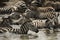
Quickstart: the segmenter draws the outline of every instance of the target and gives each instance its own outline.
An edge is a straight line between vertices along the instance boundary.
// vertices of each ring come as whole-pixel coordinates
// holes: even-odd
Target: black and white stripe
[[[37,27],[38,28],[44,28],[46,25],[45,21],[46,23],[46,20],[32,20],[33,25]]]
[[[55,14],[59,14],[55,12],[47,12],[45,13],[40,13],[39,17],[40,19],[44,19],[51,18],[51,19],[55,17],[57,15]]]
[[[10,14],[12,11],[11,7],[6,7],[8,8],[0,8],[0,14]]]
[[[0,27],[0,32],[3,33],[7,32],[20,34],[27,34],[28,31],[31,30],[37,33],[38,31],[38,29],[37,28],[33,26],[31,22],[27,22],[25,23],[18,29],[13,28],[9,27]]]

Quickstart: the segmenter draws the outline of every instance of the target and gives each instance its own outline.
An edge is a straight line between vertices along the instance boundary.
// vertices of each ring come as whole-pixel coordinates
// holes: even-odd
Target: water
[[[60,40],[60,32],[53,32],[47,33],[45,29],[41,29],[38,33],[31,33],[36,35],[29,35],[23,34],[25,35],[19,34],[15,34],[7,32],[8,33],[0,34],[0,40]]]

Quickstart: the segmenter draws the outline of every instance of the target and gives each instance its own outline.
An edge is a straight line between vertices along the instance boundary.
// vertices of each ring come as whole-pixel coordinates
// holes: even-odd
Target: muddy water
[[[7,33],[9,32],[2,34],[0,34],[0,40],[60,40],[60,32],[53,32],[55,33],[52,32],[48,33],[44,30],[40,30],[36,35],[38,36],[28,35],[23,35],[17,34]]]

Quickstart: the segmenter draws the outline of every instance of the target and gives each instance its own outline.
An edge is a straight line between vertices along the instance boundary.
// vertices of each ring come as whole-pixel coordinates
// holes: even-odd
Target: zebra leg
[[[4,33],[7,32],[7,29],[3,28],[0,28],[0,33]]]
[[[54,19],[54,23],[53,30],[54,32],[57,31],[58,25],[57,27],[58,23],[58,18],[56,16]]]

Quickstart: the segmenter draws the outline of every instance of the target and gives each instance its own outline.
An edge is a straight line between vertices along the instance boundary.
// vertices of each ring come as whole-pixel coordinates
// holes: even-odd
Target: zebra
[[[0,33],[10,32],[11,33],[22,34],[27,34],[29,30],[33,31],[37,33],[40,31],[34,26],[33,26],[31,22],[27,22],[23,24],[22,24],[20,28],[21,29],[16,29],[9,27],[0,27]],[[8,26],[10,26],[9,24]]]
[[[25,16],[30,18],[41,19],[46,19],[50,18],[51,19],[55,17],[55,16],[59,16],[59,13],[57,12],[39,12],[33,11],[29,9],[25,11]]]
[[[1,8],[0,9],[0,14],[10,14],[15,11],[22,12],[24,12],[27,8],[27,7],[24,1],[19,1],[13,5]]]

